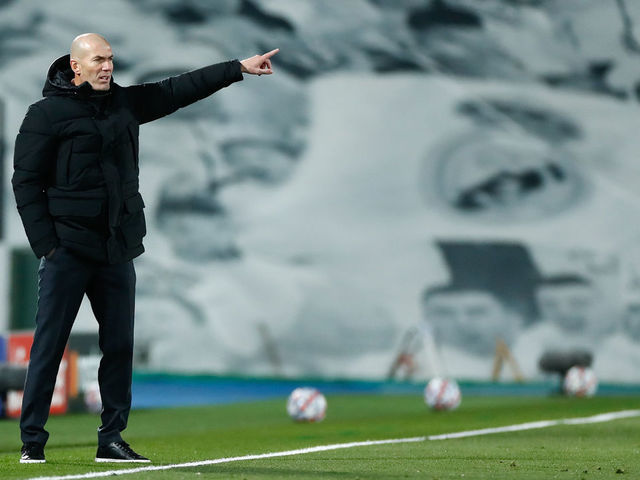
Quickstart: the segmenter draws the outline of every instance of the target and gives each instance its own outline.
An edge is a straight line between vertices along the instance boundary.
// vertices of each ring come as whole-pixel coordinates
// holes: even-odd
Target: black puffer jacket
[[[13,186],[18,209],[30,244],[36,256],[41,257],[58,245],[62,245],[87,258],[101,262],[116,263],[130,260],[143,252],[142,238],[146,234],[143,200],[139,192],[138,139],[139,125],[160,118],[209,95],[222,88],[242,79],[240,63],[236,60],[209,66],[155,83],[122,87],[112,82],[108,92],[94,91],[87,82],[77,86],[71,83],[72,73],[67,55],[55,61],[50,68],[43,91],[44,98],[30,106],[22,124],[15,144]]]

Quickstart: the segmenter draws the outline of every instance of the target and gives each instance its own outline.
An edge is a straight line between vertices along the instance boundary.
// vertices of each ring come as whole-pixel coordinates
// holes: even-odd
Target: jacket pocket
[[[145,206],[142,197],[139,192],[133,196],[124,200],[124,210],[121,225],[122,234],[127,248],[132,248],[136,247],[142,243],[142,239],[146,234],[146,224],[143,210]]]
[[[80,198],[76,199],[62,198],[49,198],[49,211],[52,216],[57,217],[63,216],[86,217],[94,217],[99,215],[101,211],[102,205],[101,199],[86,199]]]

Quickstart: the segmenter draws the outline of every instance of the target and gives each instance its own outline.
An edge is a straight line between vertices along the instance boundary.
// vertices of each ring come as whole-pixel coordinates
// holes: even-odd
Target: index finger
[[[262,55],[264,59],[267,59],[271,57],[277,53],[279,52],[279,48],[277,48],[273,50]]]

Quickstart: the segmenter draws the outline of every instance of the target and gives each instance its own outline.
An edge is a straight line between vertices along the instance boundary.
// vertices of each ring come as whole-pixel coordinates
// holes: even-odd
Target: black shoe
[[[21,450],[21,454],[20,463],[46,463],[44,452],[44,448],[41,444],[33,442],[28,442],[23,445]]]
[[[97,450],[95,461],[98,462],[121,462],[144,463],[150,463],[149,459],[140,455],[133,451],[127,443],[123,441],[119,441],[117,442],[113,442],[105,446],[99,446]]]

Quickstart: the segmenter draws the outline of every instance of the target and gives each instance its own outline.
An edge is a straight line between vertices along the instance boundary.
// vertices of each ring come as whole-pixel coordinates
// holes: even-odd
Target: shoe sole
[[[149,460],[137,460],[119,459],[99,458],[95,457],[95,462],[102,463],[151,463],[151,461]]]
[[[20,463],[24,464],[39,463],[46,463],[46,460],[44,459],[39,460],[37,459],[20,459]]]

